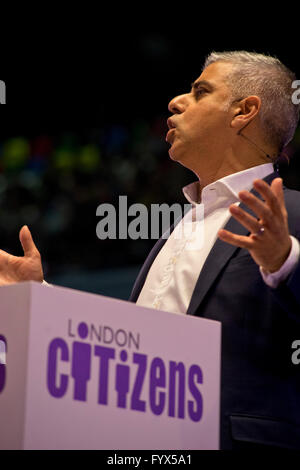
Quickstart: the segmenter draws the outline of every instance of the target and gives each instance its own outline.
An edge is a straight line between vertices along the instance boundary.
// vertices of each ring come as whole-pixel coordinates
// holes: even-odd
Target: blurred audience
[[[120,195],[128,196],[128,204],[143,203],[149,208],[152,203],[186,203],[180,188],[196,178],[181,166],[170,161],[165,136],[167,130],[166,117],[159,116],[150,122],[140,120],[128,125],[109,125],[78,134],[69,132],[56,135],[41,135],[31,138],[17,136],[0,142],[0,237],[1,249],[22,255],[17,233],[23,224],[27,224],[32,231],[35,240],[42,255],[46,278],[64,270],[99,269],[141,264],[156,240],[99,240],[96,235],[96,226],[100,219],[96,215],[97,206],[102,203],[112,203],[118,210],[118,199]],[[300,128],[286,152],[290,159],[282,157],[280,161],[280,171],[286,185],[300,190]]]
[[[43,259],[46,277],[52,276],[64,269],[98,269],[119,266],[141,264],[156,240],[99,240],[96,235],[96,226],[100,219],[96,214],[97,206],[102,203],[111,203],[118,209],[119,195],[128,196],[128,205],[141,202],[150,208],[151,203],[186,203],[179,188],[193,180],[193,176],[180,166],[170,161],[168,154],[168,144],[164,141],[167,129],[165,116],[159,116],[149,123],[139,120],[129,125],[111,125],[86,131],[79,135],[71,132],[54,135],[39,135],[33,138],[18,136],[0,141],[0,248],[18,255],[22,255],[18,237],[19,230],[24,223],[30,227]]]

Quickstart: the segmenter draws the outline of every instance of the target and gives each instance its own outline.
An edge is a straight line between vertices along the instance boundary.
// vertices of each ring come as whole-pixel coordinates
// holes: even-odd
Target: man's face
[[[232,68],[231,64],[223,62],[217,62],[208,66],[194,83],[191,92],[174,98],[169,104],[169,111],[174,114],[169,122],[169,127],[174,126],[168,133],[166,139],[171,145],[169,152],[170,157],[174,160],[178,161],[189,168],[194,169],[195,163],[208,164],[205,160],[208,156],[212,159],[220,157],[225,144],[228,143],[230,124],[232,117],[226,106],[230,97],[230,92],[225,79],[229,72]]]

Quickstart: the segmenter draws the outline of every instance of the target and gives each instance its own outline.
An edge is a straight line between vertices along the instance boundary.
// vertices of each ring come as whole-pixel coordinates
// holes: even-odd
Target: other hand
[[[244,190],[238,193],[239,197],[257,216],[257,219],[239,207],[233,204],[229,208],[231,215],[246,228],[251,232],[249,236],[241,236],[228,231],[224,229],[219,230],[218,235],[221,240],[236,246],[247,249],[255,262],[265,270],[271,273],[279,270],[289,255],[291,248],[291,240],[289,235],[288,222],[288,216],[285,204],[281,178],[275,178],[270,186],[263,179],[258,179],[253,182],[254,187],[264,199],[263,201],[248,191]]]
[[[0,249],[0,285],[6,285],[31,280],[41,282],[43,281],[43,272],[40,254],[34,243],[29,229],[27,226],[23,226],[20,231],[19,236],[24,253],[23,257],[14,256]]]

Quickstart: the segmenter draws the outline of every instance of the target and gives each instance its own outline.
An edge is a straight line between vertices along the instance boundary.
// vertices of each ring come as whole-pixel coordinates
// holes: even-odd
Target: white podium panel
[[[0,449],[219,449],[220,357],[221,324],[215,321],[143,308],[131,303],[59,287],[48,287],[37,283],[30,282],[0,288]]]

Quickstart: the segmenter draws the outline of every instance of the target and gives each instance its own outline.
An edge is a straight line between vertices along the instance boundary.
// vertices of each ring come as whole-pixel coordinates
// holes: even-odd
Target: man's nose
[[[168,107],[169,111],[174,114],[178,114],[182,113],[186,109],[187,103],[187,94],[185,94],[177,96],[170,101]]]

